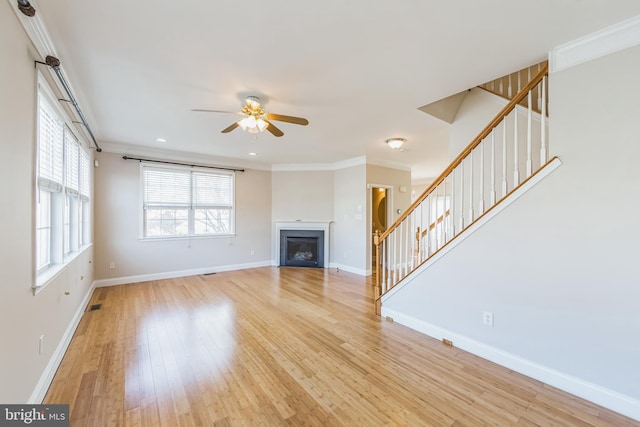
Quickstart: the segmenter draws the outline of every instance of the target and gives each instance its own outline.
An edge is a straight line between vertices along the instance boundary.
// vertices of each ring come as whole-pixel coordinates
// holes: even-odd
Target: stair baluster
[[[445,170],[385,232],[374,238],[376,254],[376,313],[380,313],[381,297],[458,236],[545,165],[548,157],[547,124],[547,65],[543,64],[538,72],[508,103],[504,108],[460,154]],[[526,108],[527,130],[526,141],[519,136],[518,114],[526,114],[517,107],[522,103]],[[534,135],[532,122],[534,114],[540,117],[540,135]],[[496,133],[501,132],[501,166],[498,160]],[[540,160],[534,172],[533,148],[540,149]],[[498,200],[496,186],[499,173],[501,177],[501,194]],[[485,150],[491,153],[490,166],[485,168]],[[485,198],[485,184],[490,181],[489,204]],[[509,115],[513,115],[513,131],[508,130]],[[520,178],[520,166],[526,167],[526,177]],[[534,106],[534,93],[540,97],[538,105]],[[513,145],[513,155],[509,157],[508,148]],[[507,178],[511,173],[514,179],[510,185]],[[518,86],[522,72],[517,72]],[[513,77],[509,75],[509,91]],[[479,167],[474,168],[474,159]],[[535,110],[539,105],[540,113]]]

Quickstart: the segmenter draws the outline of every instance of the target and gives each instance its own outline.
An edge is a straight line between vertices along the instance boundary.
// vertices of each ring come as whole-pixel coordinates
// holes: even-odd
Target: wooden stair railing
[[[525,84],[532,80],[532,76],[534,76],[542,70],[542,68],[548,65],[547,61],[542,62],[520,70],[497,79],[479,85],[478,88],[482,89],[509,101],[516,95]],[[532,100],[532,107],[534,112],[541,113],[542,90],[542,86],[539,84],[535,95]],[[527,99],[525,98],[518,104],[526,108],[527,106]],[[548,91],[546,98],[548,101]]]
[[[548,159],[548,141],[547,94],[548,68],[547,64],[543,64],[540,70],[508,103],[498,114],[440,175],[384,233],[374,236],[376,255],[376,313],[380,314],[382,297],[412,272],[424,263],[547,163]],[[534,97],[541,97],[535,103],[540,109],[539,113],[534,110]],[[518,106],[524,102],[525,107]]]

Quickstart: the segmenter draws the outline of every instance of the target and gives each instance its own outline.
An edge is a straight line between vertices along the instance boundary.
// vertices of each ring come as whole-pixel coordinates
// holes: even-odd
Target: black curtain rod
[[[102,150],[99,146],[94,135],[89,126],[75,98],[72,93],[70,88],[60,69],[60,61],[58,58],[51,56],[47,56],[45,60],[47,62],[35,61],[35,63],[47,65],[53,69],[67,95],[68,99],[59,101],[66,101],[72,104],[76,111],[78,116],[91,138],[96,148],[96,152],[102,152]]]
[[[214,166],[203,165],[191,164],[176,162],[165,161],[131,157],[126,155],[122,157],[125,160],[134,160],[142,162],[146,162],[166,164],[185,166],[194,167],[215,169],[220,170],[224,170],[236,172],[245,172],[245,169],[230,168]]]

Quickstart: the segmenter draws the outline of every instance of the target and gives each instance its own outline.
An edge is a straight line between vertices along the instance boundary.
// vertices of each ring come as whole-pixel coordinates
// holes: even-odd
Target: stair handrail
[[[441,184],[446,177],[460,164],[483,139],[487,137],[496,126],[526,97],[527,93],[541,81],[543,77],[548,74],[548,65],[545,65],[537,75],[515,96],[477,136],[451,163],[439,176],[405,211],[395,222],[380,235],[380,242],[382,242],[402,221],[408,217],[411,213],[437,186]]]
[[[465,148],[437,178],[421,194],[400,216],[395,222],[382,233],[374,237],[374,243],[377,255],[376,258],[376,288],[377,312],[379,312],[380,299],[384,293],[388,292],[394,285],[382,292],[382,261],[380,255],[380,247],[387,237],[403,223],[429,195],[443,183],[447,178],[473,151],[483,140],[489,136],[496,127],[502,123],[505,119],[528,95],[530,91],[543,81],[548,74],[548,64],[545,64],[540,70],[505,106]]]

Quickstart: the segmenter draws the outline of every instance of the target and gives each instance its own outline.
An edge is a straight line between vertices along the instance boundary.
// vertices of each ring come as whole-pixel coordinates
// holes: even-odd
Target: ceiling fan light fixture
[[[265,130],[268,126],[269,125],[266,121],[261,118],[260,118],[256,121],[256,125],[258,128],[259,132],[261,132]]]
[[[256,119],[254,116],[248,116],[238,122],[238,125],[244,130],[248,132],[253,134],[257,133],[262,132],[268,127],[268,123],[261,118]]]
[[[400,149],[406,140],[405,138],[391,138],[386,140],[386,143],[393,149]]]
[[[256,119],[252,116],[248,116],[238,121],[238,125],[244,130],[247,131],[252,128],[254,128],[256,124]]]
[[[246,104],[252,108],[252,109],[256,109],[260,107],[260,100],[258,97],[254,96],[247,96],[245,100]]]

